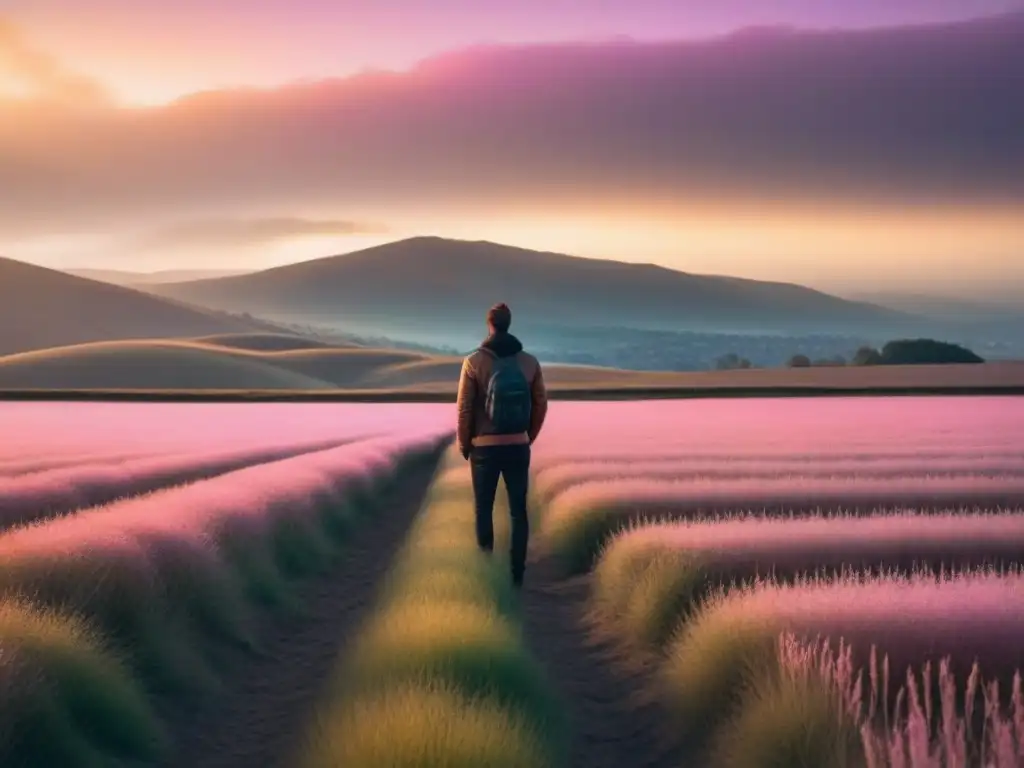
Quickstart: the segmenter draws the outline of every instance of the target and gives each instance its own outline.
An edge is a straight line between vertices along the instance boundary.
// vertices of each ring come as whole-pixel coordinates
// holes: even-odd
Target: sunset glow
[[[792,94],[755,82],[770,67],[745,61],[770,54],[772,34],[743,32],[725,65],[709,54],[707,83],[691,82],[692,95],[670,99],[647,59],[701,56],[702,44],[666,49],[667,41],[718,39],[739,29],[769,25],[848,31],[975,19],[1021,7],[1007,0],[921,0],[813,3],[795,0],[766,5],[748,0],[681,6],[666,0],[604,4],[599,14],[590,3],[390,2],[370,5],[312,0],[167,4],[105,0],[83,7],[66,0],[12,0],[0,17],[0,173],[18,193],[0,213],[0,253],[52,266],[260,268],[357,249],[416,234],[492,240],[537,249],[669,266],[682,270],[801,282],[831,290],[918,287],[927,272],[929,287],[982,293],[1024,279],[1024,190],[1009,169],[1020,144],[1008,123],[1003,148],[972,132],[987,122],[966,101],[953,122],[945,118],[940,73],[891,105],[881,83],[862,93],[851,125],[808,78],[806,68],[787,76]],[[619,56],[646,81],[635,93],[607,84],[603,68]],[[299,222],[264,236],[232,235],[245,219],[259,233],[266,219]],[[207,240],[177,233],[210,218],[231,220]],[[855,62],[839,59],[821,83],[853,82]],[[896,117],[909,98],[922,100],[908,121]],[[566,95],[548,105],[546,90],[564,87]],[[597,41],[588,48],[557,47],[575,41]],[[1007,106],[986,124],[1005,123]],[[491,95],[507,88],[505,103]]]

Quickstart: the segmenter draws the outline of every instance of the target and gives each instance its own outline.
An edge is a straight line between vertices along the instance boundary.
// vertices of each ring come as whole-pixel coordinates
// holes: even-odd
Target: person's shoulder
[[[479,348],[464,356],[462,365],[464,370],[468,370],[476,373],[480,367],[483,359],[486,353],[481,349]]]
[[[526,363],[535,368],[540,369],[540,363],[537,357],[525,350],[523,350],[518,353],[519,360]]]

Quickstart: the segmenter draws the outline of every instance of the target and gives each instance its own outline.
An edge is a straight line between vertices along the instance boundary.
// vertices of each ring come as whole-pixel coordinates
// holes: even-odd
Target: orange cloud
[[[15,25],[0,18],[0,98],[5,94],[34,99],[73,104],[88,104],[107,103],[110,99],[108,92],[100,82],[86,75],[70,70],[56,57],[33,46]]]

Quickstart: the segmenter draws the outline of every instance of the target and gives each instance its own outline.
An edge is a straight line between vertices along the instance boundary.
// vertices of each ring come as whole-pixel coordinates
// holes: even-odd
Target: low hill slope
[[[330,382],[339,387],[358,388],[386,386],[378,383],[382,372],[394,367],[423,365],[428,367],[450,359],[402,350],[367,348],[325,348],[260,354],[260,359],[293,372]],[[453,375],[457,379],[462,359],[458,359]]]
[[[143,341],[100,342],[63,347],[0,357],[0,389],[230,389],[319,390],[332,388],[332,384],[277,366],[258,355],[230,354],[214,347],[170,341]]]
[[[148,294],[0,257],[0,355],[99,341],[166,338],[256,331],[256,326],[245,321],[186,306]]]

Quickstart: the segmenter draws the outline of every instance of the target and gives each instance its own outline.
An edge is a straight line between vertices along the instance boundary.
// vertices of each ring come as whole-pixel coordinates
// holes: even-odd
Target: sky
[[[261,268],[425,233],[479,239],[588,256],[657,263],[688,271],[800,282],[839,292],[879,289],[987,295],[1024,279],[1024,185],[1011,170],[1023,158],[1024,108],[1011,102],[1024,77],[1024,20],[953,37],[933,26],[889,40],[885,28],[966,20],[1024,8],[1011,0],[719,0],[715,3],[660,0],[380,0],[370,2],[295,0],[0,0],[0,254],[57,267],[167,268]],[[785,40],[749,33],[730,43],[721,36],[757,25],[832,31],[818,38]]]

